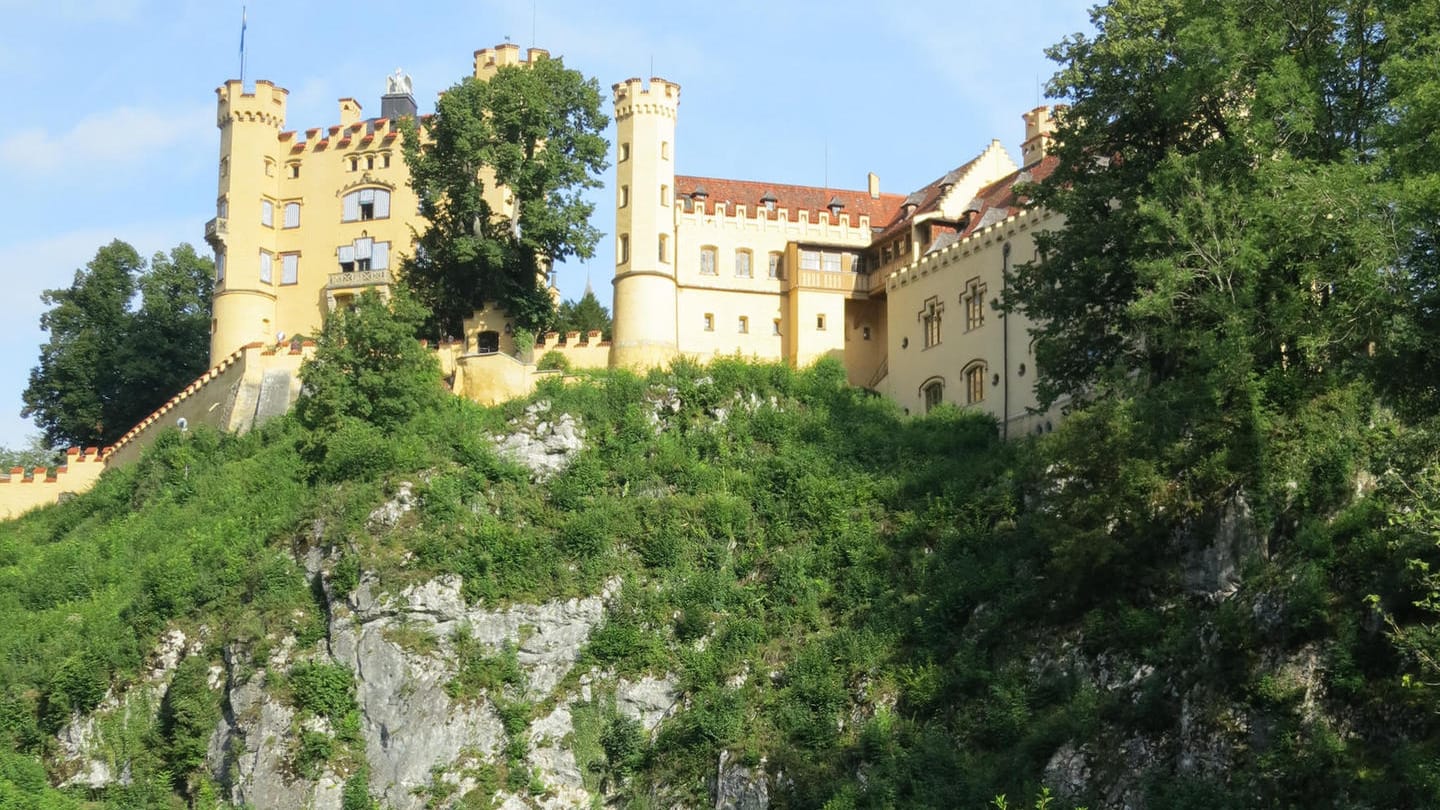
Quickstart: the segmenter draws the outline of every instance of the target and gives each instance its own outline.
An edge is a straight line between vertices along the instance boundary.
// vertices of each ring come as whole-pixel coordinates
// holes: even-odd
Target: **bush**
[[[340,665],[311,662],[295,664],[290,671],[290,685],[295,704],[300,709],[337,722],[356,707],[353,672],[348,668]]]
[[[572,371],[572,365],[568,357],[559,351],[552,350],[545,353],[536,364],[537,370],[557,370],[567,373]]]

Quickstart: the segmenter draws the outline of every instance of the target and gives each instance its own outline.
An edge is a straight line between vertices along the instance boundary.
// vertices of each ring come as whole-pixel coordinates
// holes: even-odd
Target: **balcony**
[[[853,298],[867,298],[870,288],[870,275],[844,271],[800,270],[797,274],[795,287],[805,289],[841,292]]]
[[[227,224],[228,220],[224,217],[216,217],[206,222],[204,230],[204,237],[214,250],[218,251],[223,250],[228,230]]]
[[[393,277],[388,269],[329,273],[326,289],[331,290],[367,287],[384,286],[393,284]]]

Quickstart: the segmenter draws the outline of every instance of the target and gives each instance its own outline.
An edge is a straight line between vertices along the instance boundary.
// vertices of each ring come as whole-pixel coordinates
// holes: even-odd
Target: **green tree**
[[[359,421],[385,430],[400,427],[424,409],[435,406],[443,395],[438,365],[433,355],[413,336],[429,313],[401,288],[387,303],[374,289],[365,290],[353,308],[340,308],[329,315],[318,338],[315,354],[303,364],[300,373],[306,391],[297,404],[297,417],[311,432],[321,436],[338,430],[346,421]]]
[[[589,288],[578,301],[568,300],[561,303],[557,309],[555,330],[563,334],[572,331],[579,331],[583,338],[591,331],[600,331],[603,340],[609,340],[611,336],[612,320],[610,313]]]
[[[418,248],[405,267],[407,281],[433,314],[431,329],[438,336],[459,334],[463,318],[487,301],[500,304],[521,326],[538,331],[553,321],[553,305],[543,279],[549,264],[573,256],[590,258],[600,235],[588,222],[594,206],[581,198],[584,191],[600,186],[608,148],[602,132],[607,123],[597,82],[563,66],[562,60],[541,58],[524,67],[502,67],[487,82],[467,77],[440,96],[435,113],[418,125],[411,121],[405,137],[405,154],[427,227],[418,237]],[[514,203],[513,217],[493,209],[484,194],[502,186]]]
[[[41,466],[47,467],[56,465],[62,462],[64,455],[48,445],[42,436],[35,434],[27,439],[24,447],[16,448],[0,448],[0,471],[6,471],[17,466],[29,469]]]
[[[1219,491],[1258,481],[1268,419],[1373,364],[1372,355],[1385,352],[1404,293],[1393,272],[1395,210],[1377,160],[1377,126],[1386,115],[1388,86],[1380,80],[1387,52],[1384,2],[1207,2],[1203,0],[1116,0],[1092,12],[1097,34],[1071,36],[1049,52],[1061,66],[1048,91],[1072,104],[1058,131],[1060,167],[1033,192],[1036,202],[1064,215],[1067,226],[1038,240],[1043,259],[1011,275],[1008,301],[1037,320],[1035,348],[1043,398],[1135,398],[1143,445],[1157,448],[1175,505],[1188,507],[1211,500]]]
[[[118,240],[100,249],[86,267],[77,271],[70,288],[45,291],[41,299],[52,308],[41,317],[41,327],[50,333],[24,394],[23,416],[33,416],[50,446],[109,444],[206,368],[208,360],[208,325],[213,264],[182,243],[167,256],[158,253],[148,267],[132,246]],[[130,309],[137,291],[143,294],[139,311]]]

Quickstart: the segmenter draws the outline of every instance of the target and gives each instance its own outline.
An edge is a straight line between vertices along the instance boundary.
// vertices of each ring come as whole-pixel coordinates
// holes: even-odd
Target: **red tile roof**
[[[1016,193],[1014,186],[1021,183],[1037,183],[1046,179],[1058,167],[1059,158],[1051,155],[1023,169],[1013,173],[981,189],[976,198],[980,207],[971,215],[960,237],[968,236],[981,228],[1019,212],[1026,206],[1028,199]]]
[[[816,222],[821,211],[828,213],[828,205],[836,199],[843,204],[841,214],[848,215],[852,224],[857,224],[861,215],[869,215],[872,227],[883,227],[895,218],[904,200],[902,195],[881,193],[877,199],[864,190],[849,190],[692,176],[676,175],[676,196],[690,208],[693,191],[702,187],[706,194],[705,209],[715,211],[718,205],[725,204],[727,213],[733,215],[735,205],[745,205],[747,217],[755,218],[766,212],[761,200],[768,194],[775,198],[776,212],[767,214],[772,219],[776,218],[780,209],[789,209],[791,218],[798,219],[798,211],[809,211],[811,220]]]
[[[915,209],[907,216],[902,209],[894,221],[886,223],[885,230],[876,237],[877,242],[902,233],[909,227],[916,216],[932,212],[938,209],[939,203],[948,185],[952,185],[965,175],[969,168],[983,157],[983,153],[968,162],[943,175],[905,198],[905,202],[915,204]]]

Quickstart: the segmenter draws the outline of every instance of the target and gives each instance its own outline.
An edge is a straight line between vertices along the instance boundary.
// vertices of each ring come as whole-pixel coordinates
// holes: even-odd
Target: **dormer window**
[[[703,185],[696,187],[691,193],[691,199],[700,202],[704,202],[708,197],[708,192]]]
[[[773,192],[768,191],[760,198],[760,202],[767,212],[774,212],[778,201]]]
[[[832,218],[837,218],[844,207],[844,202],[837,196],[832,198],[828,205]]]

